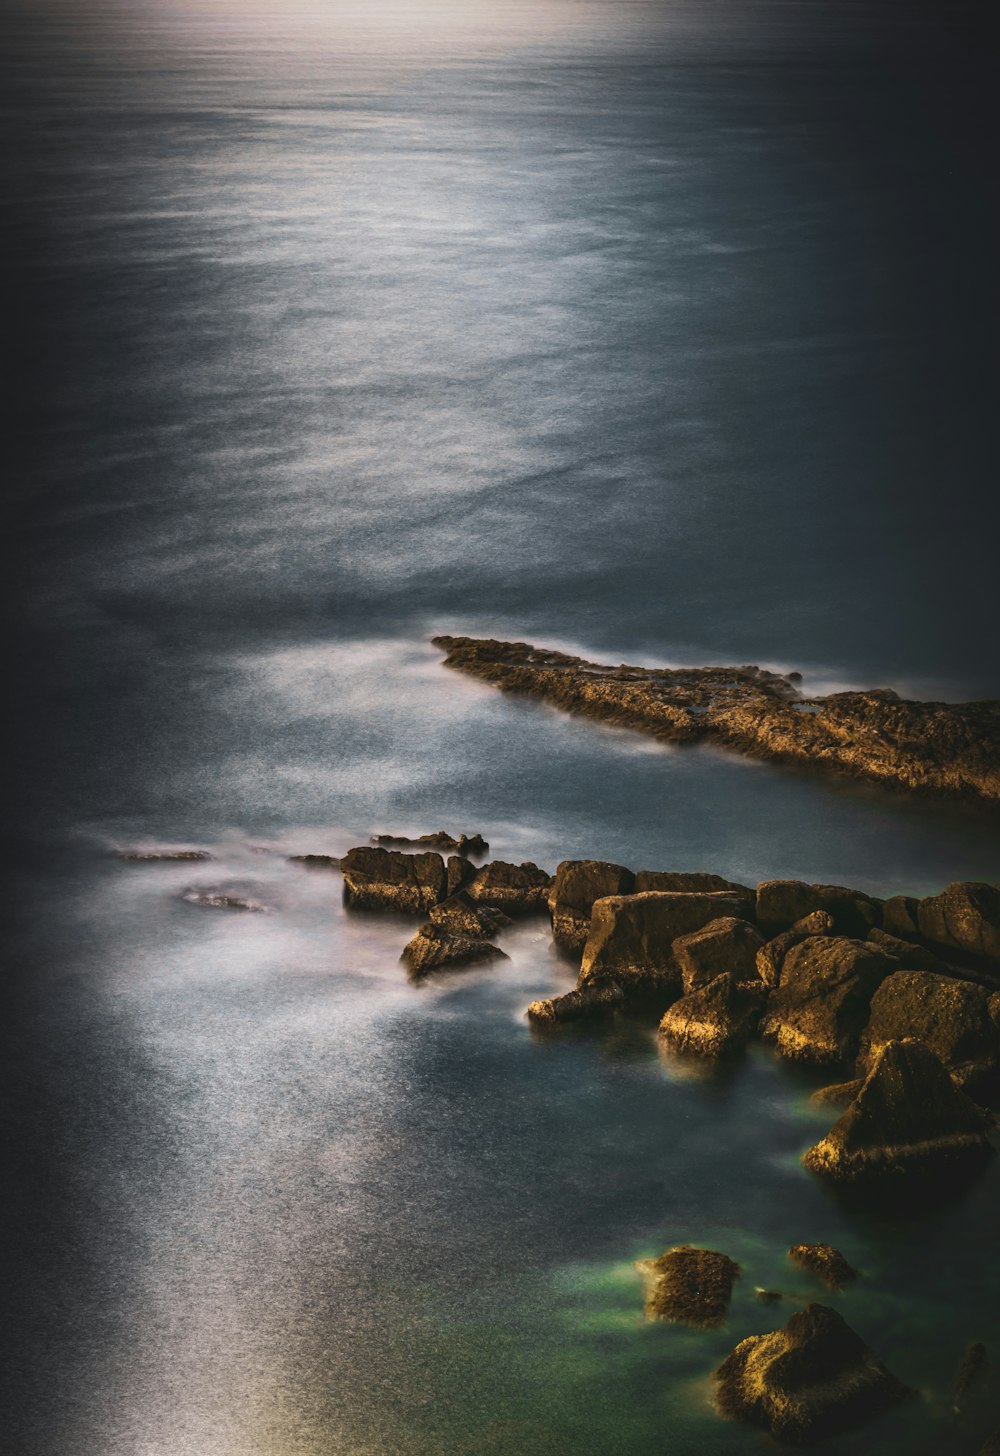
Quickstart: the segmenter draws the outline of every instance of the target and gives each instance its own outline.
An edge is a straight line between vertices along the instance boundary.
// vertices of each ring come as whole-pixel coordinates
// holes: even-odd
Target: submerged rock
[[[388,834],[380,834],[373,837],[373,842],[377,845],[409,845],[414,846],[421,845],[444,851],[454,851],[461,855],[471,854],[480,855],[489,851],[489,844],[479,833],[469,836],[463,833],[456,837],[442,830],[414,837]]]
[[[757,981],[757,956],[764,944],[761,934],[748,921],[732,917],[722,917],[710,922],[700,930],[679,937],[672,943],[672,952],[679,968],[685,993],[689,994],[724,974],[730,974],[738,981]]]
[[[742,1340],[715,1373],[719,1410],[725,1415],[765,1429],[783,1443],[809,1443],[857,1425],[910,1394],[835,1310],[814,1302],[792,1316],[783,1329]]]
[[[729,1306],[733,1287],[740,1274],[740,1266],[727,1256],[716,1251],[684,1245],[668,1251],[652,1261],[649,1267],[656,1279],[646,1302],[647,1313],[650,1317],[674,1323],[682,1323],[701,1328],[712,1328],[724,1322]]]
[[[872,998],[870,1022],[861,1039],[858,1068],[863,1075],[887,1043],[909,1037],[917,1038],[930,1048],[961,1086],[971,1086],[995,1071],[1000,1053],[1000,1035],[990,1013],[990,994],[980,986],[929,972],[902,970],[887,976]]]
[[[834,918],[828,911],[814,911],[771,939],[759,950],[756,960],[757,974],[766,985],[773,987],[779,984],[784,959],[790,949],[811,936],[831,936],[834,931]]]
[[[802,1163],[817,1175],[839,1182],[896,1179],[912,1174],[929,1174],[972,1167],[985,1162],[993,1151],[986,1137],[987,1115],[958,1088],[938,1058],[920,1041],[909,1039],[887,1043],[876,1056],[871,1070],[856,1098],[823,1140],[805,1153]]]
[[[771,1305],[780,1302],[783,1298],[782,1291],[758,1287],[755,1291],[755,1297],[759,1303]]]
[[[458,891],[430,909],[429,916],[431,923],[451,933],[476,938],[485,938],[493,935],[513,923],[510,917],[493,907],[485,904],[479,904],[463,891]]]
[[[659,1025],[660,1036],[677,1051],[689,1054],[717,1058],[734,1053],[746,1044],[760,1016],[760,1002],[741,993],[732,974],[723,974],[677,1001],[666,1011]]]
[[[762,881],[756,891],[756,917],[762,929],[772,935],[787,930],[818,910],[832,916],[834,932],[838,935],[863,939],[871,929],[881,923],[881,907],[873,898],[861,892],[842,887],[787,880]]]
[[[445,897],[446,885],[445,865],[440,854],[430,852],[411,855],[396,851],[365,846],[351,849],[340,862],[345,884],[344,901],[349,908],[360,910],[393,911],[409,914],[423,914]]]
[[[453,933],[442,927],[430,924],[422,926],[404,948],[401,958],[407,965],[413,978],[417,979],[438,968],[495,959],[509,959],[502,950],[482,939]]]
[[[548,898],[548,906],[552,921],[553,936],[558,945],[568,952],[582,952],[589,932],[592,909],[596,900],[610,896],[631,893],[634,887],[634,875],[627,868],[613,863],[593,860],[562,861],[557,867]]]
[[[135,849],[115,851],[115,857],[128,862],[187,862],[212,861],[216,857],[207,851],[199,849]]]
[[[314,870],[340,870],[341,862],[339,857],[323,854],[302,854],[288,857],[290,863],[298,864],[307,869]]]
[[[615,981],[608,981],[591,984],[582,989],[574,990],[555,998],[533,1001],[527,1008],[526,1015],[536,1026],[552,1026],[573,1022],[606,1019],[624,1004],[625,998],[621,988]]]
[[[510,915],[518,915],[546,908],[552,878],[530,861],[517,865],[501,861],[494,861],[480,869],[464,888],[472,900],[494,906]]]
[[[839,1292],[848,1284],[859,1277],[858,1271],[851,1266],[842,1253],[833,1246],[823,1243],[792,1245],[788,1251],[788,1259],[815,1276],[832,1292]]]
[[[579,985],[609,977],[619,979],[627,992],[629,986],[675,991],[680,989],[680,971],[673,954],[673,942],[682,936],[702,928],[718,917],[737,916],[744,901],[735,892],[647,892],[626,896],[612,896],[594,902],[590,932],[583,953]]]
[[[893,965],[869,943],[852,939],[817,936],[801,941],[786,954],[782,968],[780,985],[772,992],[762,1029],[764,1039],[774,1043],[782,1057],[826,1065],[855,1059],[860,1035],[867,1021],[872,996]]]
[[[197,889],[193,888],[183,892],[180,898],[189,903],[210,908],[259,913],[267,913],[267,905],[243,895],[219,889]]]

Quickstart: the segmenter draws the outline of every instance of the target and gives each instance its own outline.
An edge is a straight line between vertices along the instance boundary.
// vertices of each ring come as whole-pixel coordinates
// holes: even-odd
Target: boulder
[[[740,1273],[740,1266],[724,1254],[711,1250],[683,1245],[668,1251],[651,1262],[648,1267],[656,1277],[646,1302],[646,1311],[650,1317],[673,1323],[682,1323],[701,1328],[712,1328],[724,1322],[728,1309],[734,1284]]]
[[[919,900],[912,897],[898,895],[884,900],[882,908],[882,928],[894,936],[904,939],[920,938],[918,919]]]
[[[401,959],[408,967],[412,978],[419,979],[437,968],[496,959],[508,959],[503,951],[483,939],[453,933],[442,927],[430,924],[421,927],[402,952]]]
[[[484,904],[478,904],[460,890],[430,909],[429,916],[431,924],[439,927],[453,934],[477,938],[488,938],[511,924],[511,918],[501,911]]]
[[[860,1041],[858,1073],[865,1074],[885,1044],[911,1036],[920,1040],[937,1056],[960,1086],[971,1086],[995,1071],[1000,1053],[1000,1035],[990,1013],[990,994],[979,985],[923,971],[898,970],[887,977],[872,997],[870,1021]]]
[[[473,900],[493,906],[510,915],[516,915],[546,908],[552,878],[530,861],[517,865],[501,861],[494,861],[480,869],[465,887],[467,893]]]
[[[759,978],[767,985],[773,987],[779,984],[782,966],[787,952],[794,946],[811,936],[820,935],[829,936],[834,933],[834,918],[828,911],[818,910],[808,915],[764,944],[757,955],[756,968]]]
[[[986,1136],[987,1115],[958,1088],[938,1058],[920,1041],[908,1039],[887,1043],[875,1057],[871,1070],[856,1098],[822,1141],[807,1151],[802,1160],[806,1167],[823,1177],[840,1182],[897,1179],[913,1173],[934,1174],[973,1167],[987,1160],[992,1151]]]
[[[444,851],[454,851],[461,855],[471,854],[480,855],[489,851],[489,845],[479,833],[469,836],[463,833],[456,837],[443,830],[414,837],[410,837],[403,835],[381,834],[374,836],[373,841],[378,846],[400,845],[423,846]]]
[[[680,1052],[709,1057],[722,1057],[741,1049],[752,1034],[760,1015],[759,999],[742,995],[732,974],[723,974],[674,1003],[666,1012],[659,1026],[659,1035],[674,1049]]]
[[[606,1019],[624,1004],[625,997],[620,987],[614,980],[591,984],[580,990],[574,990],[555,998],[534,1001],[528,1006],[526,1014],[535,1026],[552,1026],[579,1021]]]
[[[446,896],[450,897],[469,883],[476,876],[477,868],[469,860],[459,855],[453,855],[448,857],[446,864]]]
[[[846,938],[815,936],[802,941],[788,952],[783,962],[780,986],[772,992],[762,1028],[763,1039],[774,1043],[783,1057],[827,1066],[856,1058],[860,1035],[868,1019],[870,1000],[878,986],[894,965],[866,942]]]
[[[937,972],[941,972],[944,968],[942,963],[931,950],[924,946],[915,944],[877,927],[868,933],[867,940],[883,954],[895,960],[901,968]]]
[[[937,945],[957,950],[1000,966],[1000,888],[986,883],[955,882],[939,894],[919,901],[917,912],[917,920],[920,936]]]
[[[410,855],[401,852],[365,846],[351,849],[341,861],[341,868],[344,878],[344,902],[350,909],[421,914],[444,898],[446,883],[445,867],[441,855],[432,852]]]
[[[762,930],[773,935],[785,930],[815,911],[822,910],[833,916],[835,933],[864,939],[870,929],[881,923],[881,906],[875,899],[861,892],[843,887],[808,883],[790,880],[763,881],[756,889],[756,918]]]
[[[636,873],[634,888],[636,893],[651,891],[693,893],[723,891],[739,892],[748,899],[750,909],[755,895],[752,888],[711,873],[703,872],[677,872],[644,870]]]
[[[765,1429],[781,1442],[806,1444],[862,1423],[910,1394],[835,1310],[813,1302],[794,1314],[782,1329],[742,1340],[716,1372],[718,1406],[723,1414]]]
[[[685,994],[707,984],[720,975],[730,973],[739,981],[758,980],[756,958],[764,943],[757,929],[745,920],[732,917],[722,917],[711,922],[700,930],[677,938],[672,944],[672,952],[680,970]]]
[[[626,991],[631,987],[675,991],[680,990],[680,973],[672,949],[675,939],[700,929],[719,917],[738,917],[745,902],[737,892],[647,892],[626,896],[611,896],[594,902],[590,931],[582,956],[580,985],[609,977],[619,979]]]
[[[792,1262],[815,1276],[832,1292],[839,1292],[849,1283],[859,1277],[858,1273],[839,1250],[827,1243],[797,1244],[789,1248],[788,1257]]]
[[[592,909],[595,901],[604,897],[632,893],[634,878],[631,871],[617,864],[593,860],[562,861],[557,867],[548,898],[548,906],[552,919],[553,936],[557,943],[568,952],[581,952],[588,936]]]

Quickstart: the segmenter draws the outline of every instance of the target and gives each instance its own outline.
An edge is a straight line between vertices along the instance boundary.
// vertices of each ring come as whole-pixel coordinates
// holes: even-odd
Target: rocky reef
[[[646,1312],[652,1318],[704,1328],[713,1328],[725,1321],[734,1285],[740,1273],[740,1266],[726,1255],[713,1250],[684,1245],[667,1251],[646,1266],[655,1279],[646,1303]]]
[[[826,1243],[801,1243],[790,1246],[787,1256],[791,1262],[811,1273],[832,1292],[838,1292],[859,1277],[857,1272],[839,1250]]]
[[[505,691],[527,694],[574,713],[642,731],[672,744],[712,743],[759,758],[835,771],[896,788],[1000,805],[1000,702],[926,703],[903,700],[893,690],[881,689],[808,697],[799,690],[797,674],[781,675],[756,667],[651,668],[603,665],[526,643],[438,635],[432,643],[445,653],[445,665],[494,684]]]

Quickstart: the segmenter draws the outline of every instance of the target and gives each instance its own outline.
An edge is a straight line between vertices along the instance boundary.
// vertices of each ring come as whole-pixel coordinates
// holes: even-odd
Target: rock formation
[[[553,936],[559,946],[569,952],[582,952],[589,932],[592,909],[596,900],[604,897],[632,893],[634,886],[634,877],[631,871],[617,864],[593,860],[562,861],[557,867],[548,898],[548,906],[552,921]]]
[[[446,896],[446,874],[444,862],[440,854],[432,852],[410,855],[397,851],[365,846],[351,849],[341,861],[341,868],[344,878],[344,903],[350,908],[358,910],[393,911],[409,914],[423,914]]]
[[[817,912],[824,912],[832,918],[833,934],[864,939],[872,928],[881,923],[881,909],[879,903],[864,893],[839,886],[812,884],[790,880],[772,880],[759,883],[756,893],[756,918],[763,932],[773,935],[785,931]]]
[[[430,909],[429,918],[432,924],[452,934],[481,938],[492,936],[512,923],[511,917],[490,905],[477,903],[463,891],[458,891]]]
[[[871,996],[894,965],[867,942],[840,937],[815,936],[802,941],[784,956],[780,985],[772,993],[762,1027],[763,1039],[774,1043],[782,1057],[826,1065],[855,1059],[860,1035],[868,1019]]]
[[[760,1005],[757,999],[741,991],[732,975],[724,973],[677,1001],[666,1011],[659,1025],[659,1034],[674,1050],[693,1055],[720,1058],[741,1049],[749,1039],[760,1015]]]
[[[495,907],[513,916],[545,909],[553,878],[530,862],[516,865],[501,861],[494,861],[481,868],[465,886],[466,893],[475,901]]]
[[[746,902],[738,892],[650,892],[602,898],[594,903],[590,931],[582,956],[580,986],[609,977],[619,980],[627,992],[629,985],[674,991],[680,990],[680,972],[672,952],[673,942],[721,917],[738,917]]]
[[[378,845],[387,846],[395,845],[418,846],[445,851],[453,851],[460,855],[472,854],[478,856],[485,854],[489,849],[489,843],[478,833],[471,836],[462,833],[456,837],[442,830],[411,838],[411,837],[389,834],[380,834],[373,837],[373,842]]]
[[[1000,1048],[1000,1034],[990,1014],[990,996],[982,986],[927,972],[902,970],[887,976],[872,998],[869,1024],[861,1038],[858,1069],[864,1075],[887,1043],[909,1037],[920,1039],[942,1062],[960,1086],[970,1086],[983,1081],[996,1070]]]
[[[834,919],[827,911],[817,910],[796,922],[788,929],[774,936],[759,950],[756,962],[757,974],[764,983],[771,987],[778,985],[785,956],[791,948],[811,936],[831,936],[834,931]]]
[[[853,1268],[841,1252],[831,1245],[823,1243],[792,1245],[788,1251],[788,1258],[795,1264],[811,1273],[833,1292],[838,1292],[858,1277],[858,1271]]]
[[[541,1027],[553,1027],[560,1024],[605,1019],[625,1004],[625,997],[619,985],[611,979],[603,982],[595,982],[582,989],[571,991],[555,998],[533,1001],[527,1008],[527,1016],[534,1025]]]
[[[401,957],[415,980],[438,968],[498,959],[508,959],[503,951],[482,938],[456,934],[440,926],[429,924],[421,927],[403,950]]]
[[[647,1314],[656,1319],[703,1328],[715,1327],[724,1322],[729,1305],[734,1284],[740,1273],[739,1265],[724,1254],[711,1250],[684,1245],[668,1251],[650,1263],[649,1269],[656,1277],[646,1303]]]
[[[738,981],[758,981],[757,957],[765,943],[756,928],[745,920],[733,917],[722,917],[710,922],[700,930],[679,937],[672,943],[672,954],[680,970],[684,992],[688,994],[706,985],[721,974],[730,974]]]

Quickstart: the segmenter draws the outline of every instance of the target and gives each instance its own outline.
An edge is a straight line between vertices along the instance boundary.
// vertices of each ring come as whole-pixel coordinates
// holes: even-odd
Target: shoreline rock
[[[454,933],[440,926],[429,924],[421,927],[404,948],[400,958],[408,967],[411,979],[421,979],[433,970],[500,959],[509,959],[504,952],[483,938]]]
[[[659,1025],[659,1035],[675,1052],[718,1059],[736,1053],[746,1045],[760,1016],[760,1005],[756,998],[741,994],[733,974],[723,973],[710,982],[678,1000],[666,1011]]]
[[[701,929],[719,917],[739,918],[749,903],[741,893],[728,891],[694,892],[648,892],[608,897],[595,901],[589,933],[582,956],[579,986],[608,977],[617,979],[625,990],[632,986],[675,995],[681,986],[681,974],[673,953],[673,943],[680,937]]]

